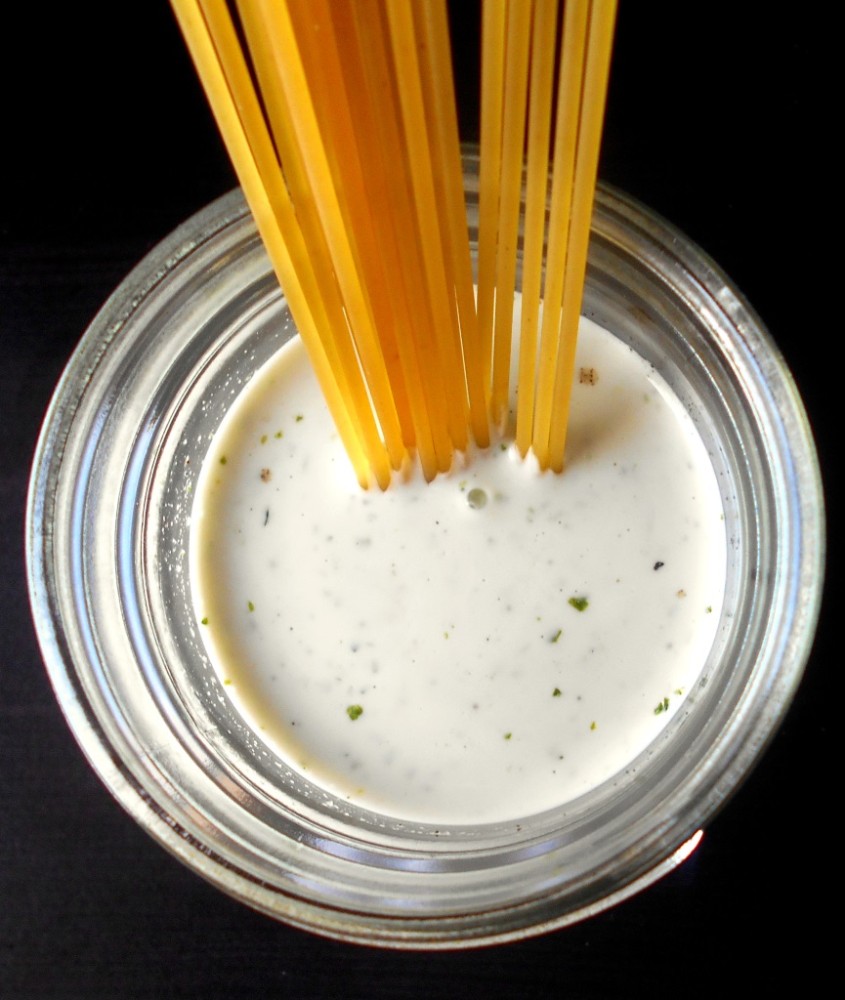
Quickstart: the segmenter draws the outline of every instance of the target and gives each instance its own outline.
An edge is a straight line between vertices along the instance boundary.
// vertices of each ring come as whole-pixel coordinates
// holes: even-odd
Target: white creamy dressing
[[[193,593],[208,653],[240,713],[285,762],[336,796],[402,819],[445,824],[516,819],[562,804],[624,770],[661,732],[699,676],[716,631],[724,590],[727,542],[715,474],[691,420],[661,378],[632,350],[588,320],[582,320],[576,369],[594,369],[596,384],[575,382],[564,475],[541,474],[510,447],[495,445],[427,486],[420,475],[383,492],[358,488],[298,337],[262,368],[244,390],[213,441],[200,481],[191,527]]]

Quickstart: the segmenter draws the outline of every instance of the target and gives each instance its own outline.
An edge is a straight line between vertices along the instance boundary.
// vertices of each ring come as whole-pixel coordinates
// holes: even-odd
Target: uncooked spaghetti
[[[520,453],[533,452],[542,468],[561,471],[616,0],[568,0],[560,20],[557,0],[484,0],[482,35],[482,93],[477,300],[473,283],[445,0],[236,0],[171,0],[243,189],[361,486],[388,487],[395,472],[417,459],[427,480],[451,467],[455,453],[489,445],[492,434],[514,434]],[[510,412],[513,311],[521,226],[523,309],[515,420]],[[551,180],[548,171],[553,117],[554,133]],[[555,89],[554,70],[558,49],[560,66]]]

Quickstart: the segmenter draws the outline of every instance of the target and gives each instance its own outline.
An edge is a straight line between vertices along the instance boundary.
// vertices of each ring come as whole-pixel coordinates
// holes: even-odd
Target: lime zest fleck
[[[255,607],[254,603],[250,600],[248,600],[247,603],[248,610],[253,613],[255,609]]]
[[[346,712],[349,718],[353,721],[357,720],[363,713],[363,707],[358,704],[353,704],[346,707]]]
[[[201,619],[201,624],[204,625],[208,625],[209,623],[209,618],[206,616]]]
[[[592,721],[590,725],[590,729],[591,731],[595,731],[597,729],[597,725],[596,721]]]

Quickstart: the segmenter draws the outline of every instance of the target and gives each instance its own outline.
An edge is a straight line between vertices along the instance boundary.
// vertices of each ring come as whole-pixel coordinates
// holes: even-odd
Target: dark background
[[[819,900],[838,883],[834,818],[828,808],[833,790],[832,671],[834,558],[817,643],[794,706],[760,766],[712,824],[694,858],[646,893],[586,923],[530,941],[481,951],[426,955],[391,953],[330,942],[275,923],[224,896],[164,852],[111,800],[74,743],[50,690],[30,621],[24,574],[23,525],[26,482],[39,424],[56,380],[82,332],[110,291],[155,242],[234,182],[166,3],[69,4],[57,15],[30,4],[4,32],[0,232],[0,690],[0,999],[36,997],[452,997],[470,989],[485,997],[702,995],[734,985],[760,991],[796,976],[810,992],[833,963],[833,938]],[[795,373],[818,439],[831,512],[838,498],[831,444],[840,427],[832,350],[840,330],[832,285],[823,283],[830,152],[817,125],[824,28],[758,4],[622,2],[600,174],[669,218],[715,258],[757,308]],[[475,136],[477,5],[456,0],[456,52],[465,138]]]

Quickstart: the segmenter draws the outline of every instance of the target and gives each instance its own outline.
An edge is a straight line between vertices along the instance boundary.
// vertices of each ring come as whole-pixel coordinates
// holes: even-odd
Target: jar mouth
[[[166,847],[229,894],[272,916],[340,939],[404,947],[449,947],[491,943],[575,922],[637,891],[668,869],[755,763],[789,705],[806,662],[819,610],[824,560],[823,505],[817,459],[802,405],[783,360],[756,316],[716,266],[681,234],[621,193],[602,186],[597,196],[583,312],[652,362],[692,416],[722,483],[729,548],[728,588],[716,642],[689,706],[619,781],[523,822],[449,828],[402,822],[335,801],[275,756],[235,711],[206,656],[193,613],[187,564],[191,496],[211,435],[252,373],[296,332],[240,193],[233,192],[191,219],[146,258],[113,295],[85,334],[58,387],[43,427],[31,479],[27,529],[28,580],[39,641],[60,705],[85,755],[118,801]],[[464,164],[470,232],[477,222],[477,156],[467,151]]]

